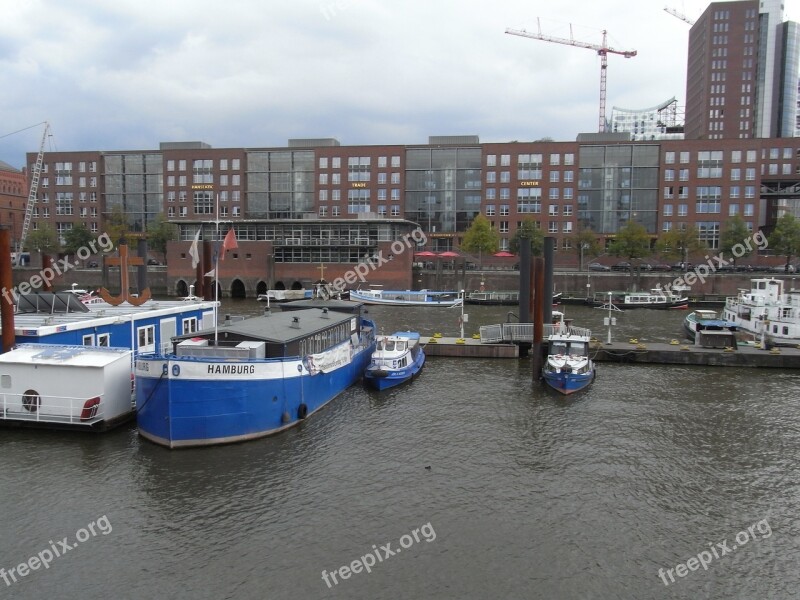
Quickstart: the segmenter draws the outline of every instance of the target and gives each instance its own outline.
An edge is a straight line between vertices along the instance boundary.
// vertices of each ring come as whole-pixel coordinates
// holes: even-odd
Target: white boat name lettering
[[[217,365],[209,364],[207,370],[207,374],[229,374],[233,375],[242,374],[255,374],[255,365],[232,365],[234,364]]]

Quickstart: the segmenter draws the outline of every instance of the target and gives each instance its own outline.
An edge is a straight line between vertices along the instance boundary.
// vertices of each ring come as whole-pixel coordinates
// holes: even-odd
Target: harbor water
[[[170,451],[139,438],[133,425],[100,435],[1,429],[0,598],[130,599],[499,598],[585,599],[734,598],[791,598],[800,590],[797,468],[800,445],[800,379],[795,371],[599,364],[597,379],[587,390],[566,398],[533,381],[530,359],[429,359],[421,376],[409,384],[379,393],[357,384],[297,428],[272,437],[228,446]],[[375,307],[369,309],[383,334],[405,329],[457,336],[460,309]],[[684,311],[636,310],[618,314],[613,340],[664,341],[680,338]],[[484,324],[501,323],[515,307],[468,307],[467,336]],[[566,315],[604,341],[603,310],[566,306]],[[226,301],[222,312],[258,315],[264,305],[246,301]]]

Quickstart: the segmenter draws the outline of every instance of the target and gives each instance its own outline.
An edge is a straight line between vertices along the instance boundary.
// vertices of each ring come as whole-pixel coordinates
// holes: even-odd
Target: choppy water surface
[[[796,467],[800,442],[798,376],[795,372],[600,364],[597,380],[587,391],[565,399],[532,382],[530,360],[464,360],[433,358],[412,384],[379,394],[356,385],[299,428],[271,438],[211,449],[168,451],[138,438],[132,426],[101,436],[0,430],[3,469],[0,473],[0,567],[9,570],[62,540],[106,515],[112,531],[93,536],[8,587],[0,578],[0,598],[165,598],[790,598],[800,589]],[[370,310],[384,332],[407,329],[456,335],[459,309],[377,308]],[[666,340],[680,336],[681,312],[632,311],[619,316],[613,339]],[[724,542],[730,550],[738,533],[757,523],[745,544],[678,578],[676,566]],[[377,551],[382,561],[329,587],[321,576]],[[468,333],[505,318],[507,307],[469,307]],[[567,314],[605,339],[601,311],[567,306]],[[251,301],[227,304],[226,311],[257,313],[261,307]],[[675,582],[665,587],[658,569],[673,569]]]

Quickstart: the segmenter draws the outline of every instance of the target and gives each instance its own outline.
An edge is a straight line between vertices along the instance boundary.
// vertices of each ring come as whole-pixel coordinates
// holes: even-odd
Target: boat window
[[[587,356],[587,349],[585,343],[572,343],[570,347],[570,354],[577,356]]]
[[[394,351],[395,347],[395,342],[392,340],[386,340],[385,343],[385,350],[390,351]]]
[[[404,341],[397,341],[396,344],[396,350],[399,351],[405,351],[406,349],[406,342]]]
[[[552,349],[551,354],[567,354],[567,344],[562,342],[557,342],[552,345]]]

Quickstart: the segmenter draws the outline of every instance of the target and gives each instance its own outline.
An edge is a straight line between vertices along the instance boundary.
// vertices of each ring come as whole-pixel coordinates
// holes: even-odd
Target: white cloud
[[[201,0],[69,0],[19,0],[6,6],[0,25],[0,111],[4,116],[1,135],[48,119],[53,126],[55,150],[155,149],[161,141],[202,140],[216,147],[281,146],[294,137],[337,137],[344,144],[402,144],[427,142],[427,135],[478,134],[483,141],[539,139],[569,140],[598,126],[600,61],[595,51],[504,34],[505,28],[536,30],[539,16],[543,34],[569,38],[571,29],[576,40],[600,45],[606,27],[610,47],[638,50],[636,58],[608,55],[607,115],[613,106],[642,109],[674,96],[684,103],[688,25],[665,13],[661,4],[615,0],[599,3],[586,0],[537,6],[522,0],[487,3],[476,0],[407,0],[401,3],[384,0],[230,0],[224,3]],[[0,138],[0,159],[21,167],[25,153],[37,150],[42,128]],[[709,3],[690,0],[673,3],[675,8],[696,19]],[[787,16],[800,18],[800,0],[787,0]]]

